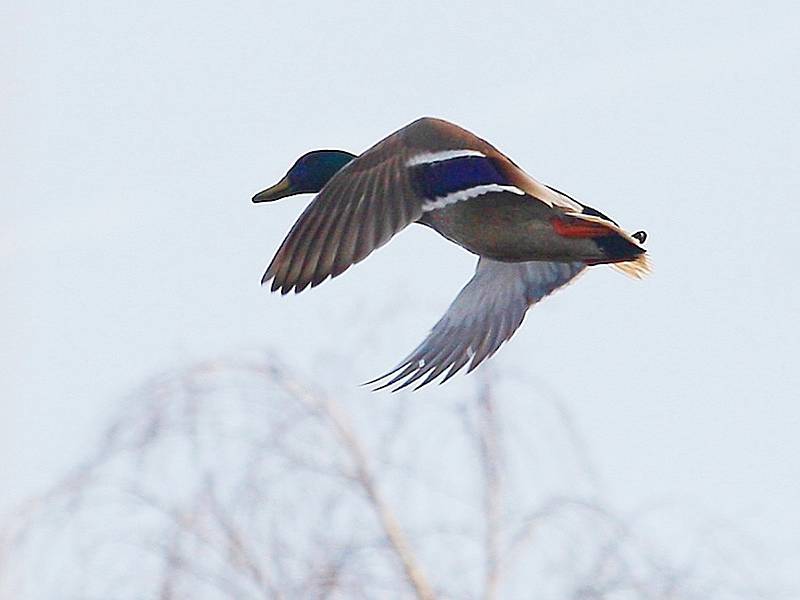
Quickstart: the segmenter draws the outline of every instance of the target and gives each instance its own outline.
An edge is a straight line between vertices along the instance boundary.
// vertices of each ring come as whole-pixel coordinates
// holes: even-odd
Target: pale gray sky
[[[0,22],[0,61],[4,85],[0,155],[0,274],[3,302],[0,352],[0,509],[45,486],[89,449],[100,428],[132,387],[160,369],[246,347],[270,347],[308,370],[336,377],[319,359],[337,350],[354,360],[332,385],[349,386],[379,374],[414,348],[472,273],[474,258],[424,228],[412,227],[347,274],[308,293],[282,298],[259,288],[262,271],[309,197],[259,207],[249,204],[252,193],[276,181],[301,152],[335,146],[358,152],[419,115],[445,117],[488,139],[536,177],[611,215],[629,229],[647,229],[656,273],[642,283],[600,267],[531,312],[519,333],[491,362],[496,370],[518,370],[547,383],[568,401],[616,500],[627,506],[662,498],[676,499],[747,524],[775,545],[800,551],[800,377],[794,237],[799,228],[799,10],[794,3],[477,3],[199,2],[65,3],[43,2],[8,5]],[[432,403],[470,383],[460,376],[454,385],[422,391]]]

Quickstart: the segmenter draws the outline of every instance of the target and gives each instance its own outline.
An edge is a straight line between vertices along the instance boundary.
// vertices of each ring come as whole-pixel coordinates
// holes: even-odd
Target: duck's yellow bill
[[[252,199],[253,203],[268,202],[274,201],[289,196],[293,194],[288,177],[284,177],[281,181],[271,187],[264,190],[256,194]]]

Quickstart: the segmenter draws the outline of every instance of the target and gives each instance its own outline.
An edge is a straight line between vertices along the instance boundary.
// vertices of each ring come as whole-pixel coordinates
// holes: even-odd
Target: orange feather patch
[[[575,218],[553,218],[551,223],[555,232],[562,237],[575,238],[594,238],[608,235],[613,232],[610,228],[603,224]]]

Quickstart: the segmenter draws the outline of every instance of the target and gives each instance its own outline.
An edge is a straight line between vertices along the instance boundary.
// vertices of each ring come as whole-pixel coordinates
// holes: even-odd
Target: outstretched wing
[[[471,371],[496,351],[519,327],[528,308],[574,278],[587,266],[583,263],[535,262],[511,263],[495,261],[481,257],[478,262],[474,276],[462,290],[422,343],[392,371],[368,383],[375,383],[388,377],[393,377],[377,390],[402,382],[394,391],[410,385],[427,374],[425,379],[416,389],[429,383],[449,368],[443,383],[470,362],[467,372]]]
[[[349,163],[330,180],[302,214],[285,239],[262,278],[262,283],[272,280],[271,289],[287,293],[293,289],[298,292],[309,286],[316,286],[330,276],[337,276],[385,243],[395,234],[421,217],[424,212],[489,192],[506,191],[518,194],[527,193],[548,204],[572,201],[532,180],[488,142],[455,125],[439,119],[422,118],[392,134]]]

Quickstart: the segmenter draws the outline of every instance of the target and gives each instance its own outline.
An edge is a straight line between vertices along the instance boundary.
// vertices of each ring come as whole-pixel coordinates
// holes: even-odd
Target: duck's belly
[[[560,236],[554,231],[551,221],[560,212],[542,203],[507,193],[494,193],[457,203],[425,213],[419,222],[431,227],[447,238],[476,254],[501,261],[518,262],[541,260],[571,262],[577,260],[594,260],[603,256],[593,240]]]

